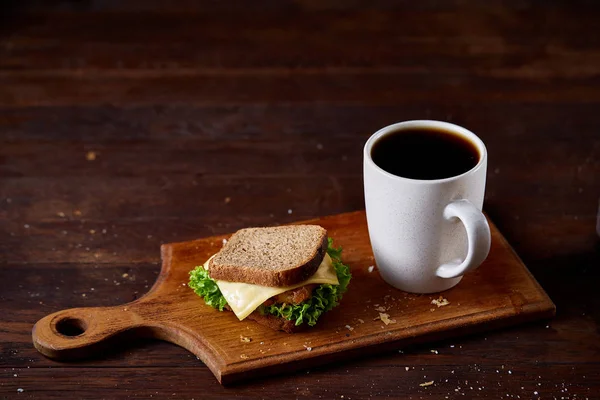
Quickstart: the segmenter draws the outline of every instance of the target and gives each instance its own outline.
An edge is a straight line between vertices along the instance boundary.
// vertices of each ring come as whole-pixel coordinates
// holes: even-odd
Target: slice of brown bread
[[[209,266],[209,275],[213,279],[254,284],[273,287],[282,287],[299,283],[307,279],[315,273],[323,259],[327,249],[327,230],[317,225],[292,225],[279,227],[261,228],[252,228],[242,229],[236,232],[219,252],[211,260]]]

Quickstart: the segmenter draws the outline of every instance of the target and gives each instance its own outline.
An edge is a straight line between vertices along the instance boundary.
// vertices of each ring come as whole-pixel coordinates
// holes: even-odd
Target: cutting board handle
[[[111,345],[114,339],[145,325],[142,317],[136,313],[135,302],[126,305],[111,307],[77,308],[63,310],[49,315],[41,319],[34,325],[32,333],[34,345],[38,351],[50,358],[65,360],[91,357],[97,355]]]

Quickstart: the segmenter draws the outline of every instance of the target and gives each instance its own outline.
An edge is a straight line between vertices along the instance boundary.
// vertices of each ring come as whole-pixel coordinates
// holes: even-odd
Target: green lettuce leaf
[[[189,287],[193,289],[196,294],[203,298],[206,304],[221,311],[227,303],[215,281],[209,277],[208,272],[203,266],[198,266],[190,272],[190,276]]]
[[[333,240],[329,238],[327,253],[331,257],[340,285],[320,284],[313,292],[313,296],[305,302],[296,305],[290,304],[274,304],[270,306],[259,306],[259,312],[264,315],[270,314],[294,321],[296,326],[306,322],[310,326],[314,326],[321,315],[338,305],[351,279],[349,267],[342,263],[341,258],[342,248],[333,248]],[[190,272],[190,280],[189,285],[199,296],[203,297],[206,304],[222,311],[226,303],[215,281],[210,278],[207,271],[201,265]]]

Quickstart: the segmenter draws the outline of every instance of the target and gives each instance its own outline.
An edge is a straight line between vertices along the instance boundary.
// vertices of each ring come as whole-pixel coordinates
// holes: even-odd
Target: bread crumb
[[[430,386],[433,385],[434,381],[430,381],[426,382],[419,384],[419,386],[424,387]]]
[[[359,318],[357,319],[359,323],[360,322],[362,325],[365,321]]]
[[[79,210],[74,210],[73,213],[75,216],[81,216],[82,214],[83,213]]]
[[[433,299],[431,302],[431,304],[435,305],[439,308],[450,304],[450,302],[446,299],[441,296],[437,299]]]
[[[224,202],[226,204],[230,203],[231,199],[230,197],[225,197]]]
[[[253,338],[247,337],[240,335],[240,341],[244,343],[249,343],[253,340],[251,339]]]
[[[312,351],[312,347],[311,347],[304,345],[302,346],[305,347],[307,351]]]
[[[292,209],[288,209],[287,212],[288,214],[292,214],[293,210],[292,212]]]
[[[435,310],[436,309],[432,308],[431,307],[430,312],[434,312]]]
[[[436,350],[432,350],[434,349],[430,350],[430,352],[435,354],[439,354],[440,353]]]
[[[385,313],[380,313],[378,318],[375,319],[380,319],[386,325],[397,323],[395,322],[397,321],[389,318],[389,314]]]
[[[85,297],[86,297],[86,294],[84,293],[80,296]]]
[[[348,330],[353,331],[354,329],[352,326],[348,325],[345,326]]]
[[[371,273],[373,272],[374,268],[374,266],[369,266],[368,268],[368,272]]]
[[[127,278],[129,276],[128,273],[123,273],[122,276],[123,278]]]
[[[385,312],[386,310],[386,308],[382,306],[378,307],[376,307],[375,310],[381,312]]]
[[[64,217],[63,218],[65,217],[65,213],[63,212],[59,212],[56,214],[60,217]]]
[[[249,358],[246,354],[242,354],[241,353],[240,358],[244,359],[248,359]]]
[[[90,228],[89,233],[93,235],[94,234],[97,232],[93,229],[91,229]]]
[[[24,390],[25,389],[19,388],[17,390],[18,393],[22,393]]]
[[[97,156],[96,152],[92,151],[88,151],[86,155],[86,159],[89,161],[93,161],[95,160]]]
[[[408,371],[409,371],[410,367],[405,367],[405,370]]]
[[[227,243],[227,239],[223,239],[222,242],[223,246],[224,245]]]

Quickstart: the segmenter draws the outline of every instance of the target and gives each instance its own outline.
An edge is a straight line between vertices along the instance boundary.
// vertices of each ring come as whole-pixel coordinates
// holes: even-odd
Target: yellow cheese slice
[[[315,274],[305,281],[297,284],[285,287],[270,287],[244,283],[215,280],[221,292],[227,301],[228,304],[239,320],[243,320],[263,303],[268,299],[281,293],[309,284],[326,284],[339,285],[337,275],[330,256],[326,254]],[[208,270],[209,259],[204,265],[204,268]]]

